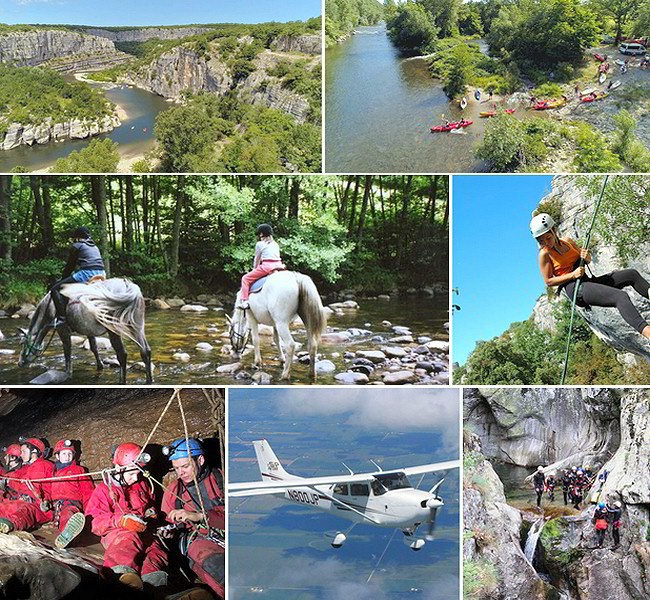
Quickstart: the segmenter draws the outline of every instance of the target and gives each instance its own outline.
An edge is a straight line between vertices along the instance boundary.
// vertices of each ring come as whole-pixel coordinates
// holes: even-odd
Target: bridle
[[[230,325],[229,337],[231,342],[232,347],[235,352],[239,353],[245,349],[250,339],[251,332],[250,328],[246,328],[243,334],[238,331],[235,327],[234,320],[231,320]],[[240,310],[244,310],[244,320],[246,317],[245,309],[238,309]]]

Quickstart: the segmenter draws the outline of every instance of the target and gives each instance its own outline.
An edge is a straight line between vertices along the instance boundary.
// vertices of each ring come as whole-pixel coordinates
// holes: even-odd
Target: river
[[[26,167],[30,172],[46,170],[59,158],[66,156],[73,151],[79,151],[88,145],[91,140],[109,138],[118,143],[121,158],[129,158],[143,154],[152,148],[155,142],[153,132],[156,115],[170,106],[162,97],[136,87],[119,84],[115,86],[93,83],[92,86],[102,88],[107,99],[121,106],[127,113],[128,119],[123,121],[121,126],[116,128],[111,132],[105,133],[79,140],[66,140],[62,142],[51,142],[41,145],[36,144],[29,146],[22,144],[14,149],[0,152],[0,172],[8,172],[18,166]]]
[[[228,327],[223,311],[210,311],[206,313],[185,313],[178,310],[158,311],[151,310],[146,313],[146,334],[153,353],[154,371],[154,383],[161,384],[245,385],[251,383],[250,377],[236,380],[233,375],[216,373],[217,366],[233,363],[235,359],[220,353],[221,346],[230,342],[224,335]],[[357,336],[345,343],[323,344],[318,348],[323,357],[333,361],[337,368],[335,373],[318,377],[318,384],[336,384],[334,374],[346,369],[343,355],[346,351],[363,350],[378,350],[382,344],[369,340],[374,335],[382,335],[385,339],[395,335],[390,328],[380,325],[384,320],[410,328],[414,337],[426,335],[436,339],[449,340],[443,324],[448,320],[448,297],[444,295],[436,300],[409,297],[391,301],[371,300],[359,300],[360,310],[346,312],[345,316],[331,316],[328,322],[329,327],[344,330],[351,327],[367,329],[373,333]],[[61,345],[57,335],[42,358],[31,367],[18,368],[19,341],[15,328],[28,328],[27,319],[0,319],[0,328],[7,337],[0,342],[0,380],[5,385],[26,384],[48,369],[64,370],[64,363]],[[65,382],[66,385],[115,385],[119,382],[117,369],[107,368],[101,373],[96,373],[94,359],[89,350],[73,348],[73,377]],[[266,370],[273,378],[273,383],[280,384],[281,365],[269,336],[262,336],[262,356]],[[292,368],[292,382],[309,383],[308,365],[295,361]],[[130,368],[126,377],[129,384],[146,384],[145,373]],[[128,365],[140,360],[138,348],[127,341]],[[253,355],[249,353],[242,358],[243,369],[251,375]],[[187,352],[192,359],[187,363],[180,363],[172,357],[175,352]],[[216,348],[206,354],[195,349],[198,342],[208,342]],[[293,332],[296,341],[305,343],[305,335],[296,327]],[[103,358],[114,359],[114,352],[110,349],[100,352]]]
[[[325,75],[325,113],[326,171],[335,173],[476,172],[486,171],[486,164],[473,157],[473,149],[482,138],[487,120],[479,118],[479,112],[492,109],[492,103],[484,95],[478,103],[469,96],[469,104],[464,113],[456,103],[450,103],[439,80],[433,79],[428,72],[426,59],[405,57],[391,44],[384,23],[375,26],[359,27],[356,34],[326,50]],[[458,134],[430,133],[430,127],[462,118],[473,120],[473,124]],[[512,105],[517,109],[516,118],[525,118],[533,113]],[[482,52],[488,51],[484,41],[475,40]]]

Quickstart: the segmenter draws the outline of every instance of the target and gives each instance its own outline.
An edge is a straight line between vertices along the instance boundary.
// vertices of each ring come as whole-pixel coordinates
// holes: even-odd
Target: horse
[[[122,338],[129,338],[139,346],[141,356],[146,368],[147,383],[151,384],[153,380],[152,373],[151,350],[145,336],[144,325],[145,303],[139,287],[128,279],[114,278],[92,284],[82,283],[65,284],[59,291],[68,299],[65,322],[56,329],[63,345],[65,360],[65,371],[68,376],[72,376],[71,334],[74,332],[88,337],[90,348],[95,357],[98,372],[103,369],[103,364],[99,356],[95,337],[107,333],[120,365],[120,384],[126,384],[126,371],[127,355]],[[56,310],[49,291],[38,304],[30,321],[28,330],[20,329],[21,341],[21,350],[19,366],[23,367],[33,362],[44,350],[44,338],[53,327],[53,322],[56,316]]]
[[[233,351],[237,358],[245,348],[250,330],[255,350],[254,368],[260,368],[262,364],[258,327],[260,323],[272,326],[274,340],[284,364],[281,379],[290,380],[291,368],[296,344],[291,336],[289,325],[297,315],[302,319],[307,331],[307,341],[310,360],[310,376],[313,381],[316,377],[315,370],[316,355],[320,338],[326,327],[326,317],[320,296],[315,285],[309,276],[295,272],[281,270],[268,275],[260,292],[250,294],[248,310],[238,306],[239,292],[232,317],[228,317],[230,325],[229,335]]]

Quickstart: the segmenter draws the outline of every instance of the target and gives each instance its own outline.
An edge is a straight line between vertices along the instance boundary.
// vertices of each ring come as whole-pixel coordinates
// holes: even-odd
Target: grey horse
[[[284,364],[281,379],[290,380],[293,356],[296,345],[290,333],[289,325],[298,314],[307,329],[308,348],[310,359],[310,377],[315,380],[315,366],[317,350],[321,335],[326,328],[326,317],[321,300],[315,285],[309,276],[291,271],[278,271],[269,275],[261,291],[253,294],[249,298],[249,309],[235,308],[230,323],[230,340],[235,355],[239,355],[245,348],[250,329],[255,350],[254,367],[261,367],[262,363],[258,327],[260,323],[272,326],[274,340]]]
[[[145,304],[139,287],[128,279],[113,278],[105,281],[91,284],[67,284],[61,288],[61,293],[68,298],[65,323],[57,328],[57,332],[62,342],[65,359],[65,371],[68,376],[72,375],[71,333],[76,333],[88,337],[91,350],[95,357],[98,371],[103,369],[103,364],[99,355],[95,337],[107,333],[120,365],[120,384],[126,384],[127,353],[122,338],[127,337],[137,344],[146,368],[147,383],[151,384],[153,380],[150,348],[145,336],[144,325]],[[39,303],[31,319],[28,330],[21,329],[21,350],[19,365],[23,367],[33,362],[44,350],[44,338],[51,331],[56,313],[55,307],[49,292]]]

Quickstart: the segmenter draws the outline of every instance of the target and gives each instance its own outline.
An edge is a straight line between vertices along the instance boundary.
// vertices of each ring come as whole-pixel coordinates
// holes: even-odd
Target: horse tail
[[[296,273],[296,277],[299,290],[299,298],[298,313],[307,329],[308,335],[313,342],[319,343],[322,334],[325,330],[326,326],[326,315],[323,309],[322,301],[315,285],[310,277],[304,274]]]
[[[92,285],[84,285],[82,289],[76,288],[81,292],[77,298],[106,329],[120,336],[130,339],[142,349],[149,349],[144,332],[145,318],[145,303],[139,286],[126,278],[120,279],[116,278]]]

